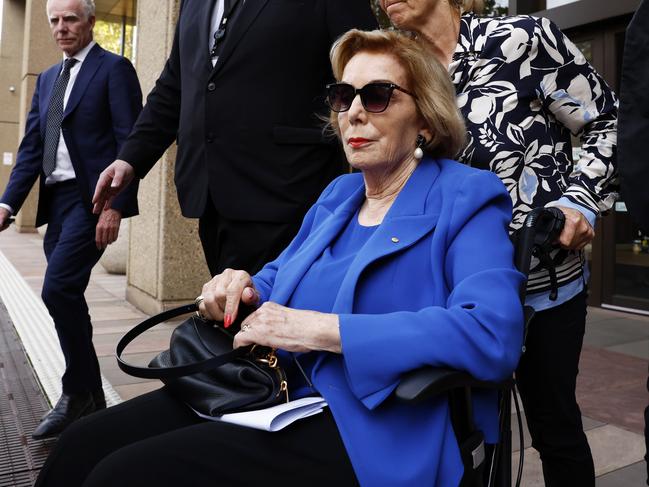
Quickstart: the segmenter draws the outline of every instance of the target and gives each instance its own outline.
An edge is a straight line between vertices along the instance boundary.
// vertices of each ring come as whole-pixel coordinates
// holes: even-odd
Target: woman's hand
[[[203,302],[199,305],[199,312],[208,319],[219,321],[223,321],[225,327],[227,328],[235,321],[237,314],[240,302],[252,306],[256,306],[259,302],[259,294],[255,288],[251,277],[246,271],[229,269],[225,269],[222,273],[215,276],[208,283],[204,284],[202,291]]]
[[[261,307],[246,318],[242,324],[240,332],[234,338],[234,348],[255,344],[296,352],[305,352],[318,350],[341,353],[341,346],[338,315],[311,311],[293,309],[271,302],[266,302]]]
[[[559,237],[559,245],[563,248],[571,250],[582,250],[594,237],[595,233],[587,219],[581,212],[575,209],[561,206],[556,206],[565,214],[565,220],[564,227]]]

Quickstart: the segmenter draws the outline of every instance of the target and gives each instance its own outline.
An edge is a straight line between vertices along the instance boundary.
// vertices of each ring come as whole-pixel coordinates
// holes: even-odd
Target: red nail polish
[[[232,322],[232,317],[230,314],[226,314],[225,316],[224,314],[224,327],[227,328],[231,326]]]

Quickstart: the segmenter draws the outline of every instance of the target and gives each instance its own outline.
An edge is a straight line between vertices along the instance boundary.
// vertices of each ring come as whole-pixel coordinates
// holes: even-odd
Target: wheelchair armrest
[[[490,382],[477,380],[468,373],[451,369],[428,367],[424,367],[405,374],[395,391],[396,397],[400,400],[408,402],[418,402],[425,399],[446,393],[455,389],[464,388],[503,389],[511,386],[513,382],[513,378],[500,382]]]

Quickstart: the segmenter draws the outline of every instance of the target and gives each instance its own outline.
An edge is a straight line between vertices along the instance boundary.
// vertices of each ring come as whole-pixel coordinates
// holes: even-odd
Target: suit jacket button
[[[212,143],[214,140],[214,134],[211,132],[207,134],[206,140],[208,143]]]
[[[208,91],[212,92],[213,91],[216,89],[216,84],[214,82],[210,82],[207,86]]]

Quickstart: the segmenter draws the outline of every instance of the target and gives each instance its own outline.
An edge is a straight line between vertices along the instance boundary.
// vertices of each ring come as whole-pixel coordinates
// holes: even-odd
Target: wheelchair
[[[449,369],[425,367],[406,374],[394,393],[398,400],[412,403],[446,394],[448,399],[451,418],[464,466],[464,474],[459,487],[512,487],[511,467],[512,443],[511,418],[511,405],[513,397],[517,413],[521,448],[516,486],[520,485],[524,458],[521,415],[517,397],[514,393],[515,381],[513,377],[498,383],[479,381],[466,372]],[[537,257],[541,266],[548,269],[552,286],[551,296],[557,292],[556,274],[550,252],[563,227],[564,217],[559,208],[535,208],[527,216],[522,227],[512,237],[515,247],[515,265],[520,272],[528,276],[533,255]],[[471,391],[475,389],[497,390],[499,394],[499,443],[486,447],[483,433],[477,429],[473,421]],[[525,282],[520,290],[520,298],[524,308],[524,344],[528,326],[534,315],[534,309],[525,305]]]

